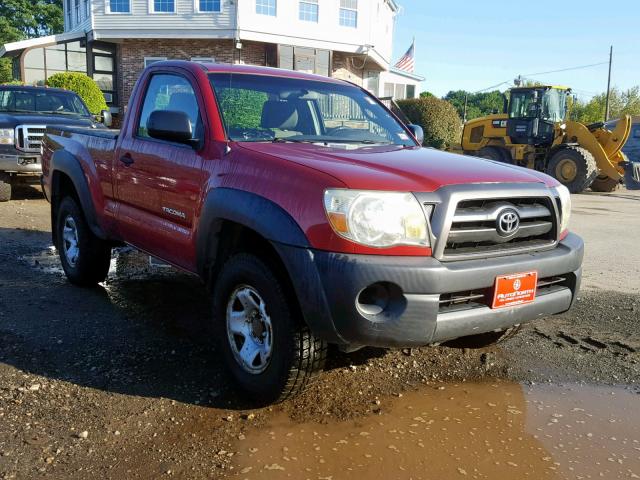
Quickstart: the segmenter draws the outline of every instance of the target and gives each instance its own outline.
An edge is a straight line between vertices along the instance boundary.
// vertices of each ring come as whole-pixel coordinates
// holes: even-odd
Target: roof
[[[70,93],[74,93],[74,92],[61,88],[50,87],[44,86],[24,85],[12,84],[5,85],[0,85],[0,90],[9,90],[13,89],[26,90],[48,91],[55,92]]]
[[[68,32],[65,33],[17,41],[5,44],[0,47],[0,57],[15,55],[25,49],[39,46],[43,46],[76,39],[85,38],[85,32]]]
[[[530,86],[529,86],[512,87],[511,90],[520,90],[518,89],[527,90],[544,88],[547,89],[570,90],[572,89],[570,87],[554,85],[532,85]]]
[[[391,67],[389,71],[395,74],[399,75],[415,80],[420,81],[424,81],[425,77],[412,73],[392,67]]]
[[[269,67],[246,65],[218,63],[200,63],[178,60],[167,60],[169,61],[156,62],[152,64],[152,67],[171,66],[183,66],[188,65],[192,67],[196,65],[210,73],[231,73],[261,75],[273,76],[324,82],[347,85],[351,85],[351,83],[346,81],[321,75],[305,73],[303,72],[277,68]]]

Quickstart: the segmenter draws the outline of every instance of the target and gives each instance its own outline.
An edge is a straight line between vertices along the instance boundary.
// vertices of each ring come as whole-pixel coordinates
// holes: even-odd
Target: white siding
[[[328,49],[356,53],[363,53],[365,45],[372,45],[384,62],[389,63],[391,59],[394,13],[386,0],[358,0],[357,28],[340,26],[339,22],[340,0],[323,0],[319,2],[318,23],[299,20],[299,0],[277,0],[277,13],[275,17],[256,13],[255,0],[240,0],[240,34],[243,39]]]
[[[208,12],[204,13],[196,12],[194,0],[175,0],[176,13],[150,13],[150,0],[131,0],[131,12],[112,14],[106,12],[106,0],[93,0],[95,5],[94,12],[94,26],[96,38],[218,38],[227,38],[232,36],[235,25],[235,5],[229,0],[221,0],[221,12]]]

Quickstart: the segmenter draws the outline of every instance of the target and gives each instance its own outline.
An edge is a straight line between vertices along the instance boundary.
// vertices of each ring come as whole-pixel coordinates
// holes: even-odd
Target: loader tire
[[[505,149],[498,147],[494,147],[490,146],[488,147],[484,147],[477,152],[476,156],[487,159],[493,160],[498,162],[511,164],[512,162],[511,155]]]
[[[565,146],[555,152],[551,157],[548,163],[546,173],[555,178],[569,189],[570,193],[579,193],[589,188],[596,178],[598,174],[598,169],[593,155],[587,150],[581,147],[575,146]]]
[[[612,178],[605,175],[600,175],[595,179],[591,185],[591,190],[595,192],[610,192],[615,191],[621,181]]]

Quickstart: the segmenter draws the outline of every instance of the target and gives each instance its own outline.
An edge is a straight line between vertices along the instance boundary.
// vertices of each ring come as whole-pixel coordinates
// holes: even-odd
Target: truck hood
[[[13,128],[16,126],[24,124],[31,125],[54,125],[77,126],[90,126],[96,124],[91,118],[71,115],[57,114],[41,114],[30,112],[0,112],[0,127],[7,128]]]
[[[312,144],[241,142],[241,147],[257,153],[274,156],[324,172],[339,180],[349,188],[358,189],[430,192],[447,185],[475,183],[543,183],[549,186],[554,186],[558,183],[547,175],[531,170],[475,157],[453,154],[429,148],[390,146],[376,146],[353,149]]]

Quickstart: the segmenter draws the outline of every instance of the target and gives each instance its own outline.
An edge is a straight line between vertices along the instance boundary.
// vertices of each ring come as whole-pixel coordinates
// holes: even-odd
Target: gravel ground
[[[522,332],[498,347],[481,350],[459,350],[442,347],[397,351],[366,349],[350,355],[333,355],[328,369],[306,393],[277,407],[254,410],[236,394],[205,331],[209,307],[206,291],[195,279],[162,266],[150,266],[146,258],[127,248],[119,253],[105,287],[88,291],[70,286],[61,274],[50,246],[49,206],[33,189],[26,189],[16,201],[0,204],[0,478],[216,478],[236,473],[238,442],[282,416],[295,424],[318,422],[327,426],[390,412],[396,396],[456,382],[508,381],[524,385],[565,384],[613,385],[637,393],[640,380],[640,249],[636,248],[640,232],[640,195],[623,190],[609,195],[574,195],[573,227],[587,242],[583,290],[573,311],[525,326]]]

